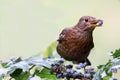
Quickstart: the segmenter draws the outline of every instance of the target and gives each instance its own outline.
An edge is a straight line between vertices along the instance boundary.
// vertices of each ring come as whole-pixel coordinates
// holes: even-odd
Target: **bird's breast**
[[[68,60],[75,60],[77,58],[81,58],[85,56],[86,57],[89,55],[83,55],[89,53],[90,51],[94,46],[93,41],[92,34],[85,33],[75,32],[69,32],[71,33],[64,35],[66,36],[66,40],[61,43],[58,43],[57,50],[60,55],[64,58]]]

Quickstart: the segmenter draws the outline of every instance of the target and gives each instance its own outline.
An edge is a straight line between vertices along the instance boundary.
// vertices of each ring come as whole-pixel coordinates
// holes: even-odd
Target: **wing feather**
[[[66,37],[67,29],[66,29],[62,30],[62,31],[59,35],[59,37],[57,41],[60,42],[65,41],[67,36]]]

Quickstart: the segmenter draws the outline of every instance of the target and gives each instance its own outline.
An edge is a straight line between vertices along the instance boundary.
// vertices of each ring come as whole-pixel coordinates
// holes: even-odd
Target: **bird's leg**
[[[86,73],[86,65],[84,68],[84,73]]]
[[[84,64],[83,62],[84,66],[84,73],[86,73],[86,66],[91,64],[89,60],[87,59],[86,58]]]

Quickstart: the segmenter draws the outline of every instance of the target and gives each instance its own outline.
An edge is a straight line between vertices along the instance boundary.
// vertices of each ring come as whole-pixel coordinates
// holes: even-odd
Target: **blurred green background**
[[[0,59],[5,60],[13,56],[20,56],[24,58],[37,54],[46,49],[48,45],[57,39],[59,34],[63,28],[75,25],[78,21],[81,16],[90,15],[88,16],[93,16],[97,18],[101,19],[105,22],[104,23],[103,27],[99,27],[95,29],[94,34],[94,39],[95,47],[91,52],[90,56],[89,57],[92,63],[95,65],[99,64],[104,63],[108,60],[108,55],[106,54],[116,49],[120,48],[120,0],[0,0],[0,56],[1,54]]]

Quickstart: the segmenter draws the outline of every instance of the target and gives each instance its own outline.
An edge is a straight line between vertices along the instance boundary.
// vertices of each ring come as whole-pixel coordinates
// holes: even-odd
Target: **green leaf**
[[[21,57],[14,57],[12,58],[11,58],[9,62],[6,64],[9,66],[17,63],[21,61],[22,61]]]
[[[35,74],[41,78],[46,78],[50,80],[57,80],[55,75],[54,74],[50,74],[50,70],[46,68],[42,68],[44,69],[41,71],[37,70],[36,69]]]
[[[22,61],[21,57],[16,57],[18,58],[14,57],[12,58],[7,62],[5,62],[1,63],[2,67],[7,68],[11,65],[12,65],[21,61]]]
[[[19,76],[22,72],[22,69],[17,69],[11,74],[9,75],[14,78],[15,78]]]
[[[113,56],[112,54],[113,58],[115,58],[120,57],[120,49],[117,49],[113,54]]]
[[[100,65],[96,67],[99,69],[101,68],[105,65]]]
[[[27,80],[29,78],[30,74],[30,72],[25,71],[24,73],[23,70],[18,68],[14,71],[14,72],[9,75],[16,80]]]
[[[29,76],[30,76],[30,72],[25,71],[24,73],[22,69],[17,69],[11,74],[9,75],[16,80],[28,80]]]
[[[6,63],[1,63],[1,66],[4,68],[8,68],[10,66],[6,65],[9,63],[4,62]]]
[[[45,68],[43,69],[42,69],[40,73],[49,74],[50,74],[50,69]]]
[[[107,75],[107,76],[112,77],[112,72],[111,71],[109,72],[110,67],[111,69],[112,64],[113,63],[110,62],[106,63],[106,64],[104,69]]]
[[[21,80],[28,80],[29,76],[30,76],[30,72],[22,72],[20,76],[21,78]]]
[[[53,56],[53,52],[54,52],[56,48],[57,42],[56,41],[54,42],[49,46],[48,47],[43,53],[43,57]]]
[[[108,70],[105,71],[107,75],[107,76],[112,77],[112,72],[108,72],[109,69],[108,67]]]
[[[106,76],[102,79],[105,80],[110,80],[111,77],[110,76]]]

